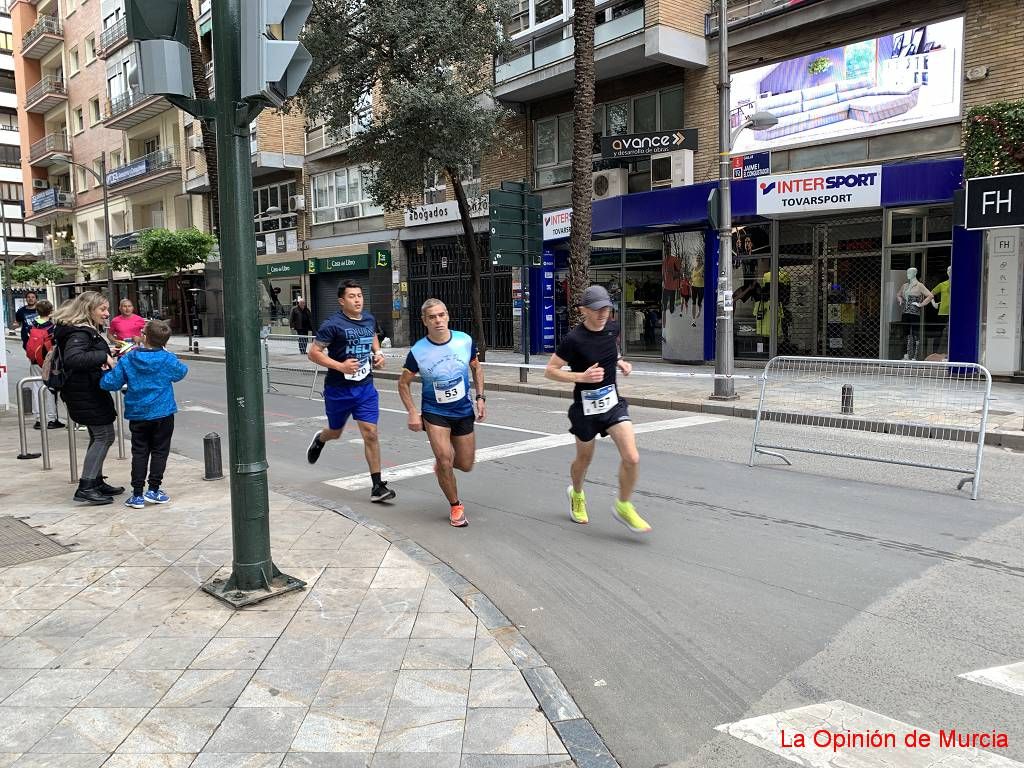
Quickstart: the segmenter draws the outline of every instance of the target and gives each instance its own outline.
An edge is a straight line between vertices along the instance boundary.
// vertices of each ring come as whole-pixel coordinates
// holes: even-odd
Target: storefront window
[[[732,259],[734,298],[734,348],[737,357],[743,359],[768,359],[772,333],[772,317],[775,316],[775,336],[785,344],[792,323],[791,292],[791,277],[789,268],[780,268],[777,309],[772,313],[771,290],[772,277],[771,260],[771,226],[766,224],[749,224],[736,227],[733,233],[733,254]]]

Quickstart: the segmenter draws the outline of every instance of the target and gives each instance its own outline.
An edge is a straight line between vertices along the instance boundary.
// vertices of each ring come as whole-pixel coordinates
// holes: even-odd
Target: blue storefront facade
[[[842,209],[825,203],[807,205],[778,216],[757,214],[762,180],[756,178],[732,181],[733,253],[725,267],[733,270],[737,359],[762,360],[776,354],[875,358],[948,359],[966,362],[979,362],[983,239],[953,222],[953,194],[963,186],[963,159],[951,158],[880,164],[881,180],[872,206]],[[722,267],[717,233],[708,227],[707,202],[716,181],[598,200],[593,205],[592,280],[606,285],[618,303],[626,354],[684,362],[713,361],[715,346],[715,304]],[[567,259],[565,211],[544,214],[564,226],[546,227],[545,267],[533,269],[531,327],[534,352],[547,351],[565,331]],[[901,319],[897,295],[911,266],[928,289],[949,290],[945,311],[940,315],[937,302],[922,309],[919,327],[909,328]],[[840,169],[851,174],[863,169]]]

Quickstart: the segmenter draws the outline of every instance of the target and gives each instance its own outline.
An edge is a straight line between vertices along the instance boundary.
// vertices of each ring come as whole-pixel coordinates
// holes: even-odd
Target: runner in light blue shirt
[[[464,332],[448,330],[449,316],[445,305],[439,299],[428,299],[422,306],[422,319],[429,334],[414,344],[407,357],[398,385],[400,397],[409,415],[408,426],[411,431],[425,430],[436,459],[435,470],[439,485],[450,504],[450,525],[461,528],[468,523],[458,493],[454,469],[470,472],[475,460],[474,421],[485,419],[484,373],[478,359],[476,344],[470,336]],[[420,413],[416,408],[411,391],[411,382],[416,375],[420,376],[423,384]],[[470,396],[471,382],[476,393],[475,398]]]

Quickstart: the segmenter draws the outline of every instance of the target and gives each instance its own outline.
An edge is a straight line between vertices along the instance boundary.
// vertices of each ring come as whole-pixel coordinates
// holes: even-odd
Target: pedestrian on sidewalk
[[[314,329],[311,312],[307,306],[304,297],[298,297],[295,305],[291,311],[289,321],[290,328],[299,336],[298,345],[300,354],[307,354],[308,337],[312,334]]]
[[[43,362],[54,344],[53,337],[54,325],[51,318],[53,310],[52,303],[44,299],[37,302],[35,306],[38,315],[32,320],[25,349],[30,365],[31,376],[41,376]],[[47,429],[58,429],[66,426],[58,418],[56,397],[52,394],[46,397],[46,405]],[[41,415],[40,392],[44,387],[43,381],[39,381],[32,384],[33,398],[33,414],[36,418],[34,429],[41,429]]]
[[[15,328],[19,326],[23,349],[26,347],[29,333],[31,329],[31,323],[37,315],[37,294],[33,292],[27,292],[24,297],[25,301],[24,305],[17,310],[15,314]]]
[[[134,305],[130,299],[125,298],[119,302],[119,314],[110,321],[107,334],[109,341],[113,344],[122,344],[126,347],[131,344],[138,344],[142,342],[141,332],[147,321],[134,312]]]
[[[364,443],[364,453],[371,476],[372,486],[370,500],[377,503],[394,499],[396,495],[381,478],[380,448],[377,427],[379,419],[379,397],[373,381],[372,370],[382,368],[385,363],[375,331],[376,323],[372,314],[364,311],[364,300],[361,286],[355,280],[345,280],[338,289],[340,310],[322,324],[307,355],[310,361],[327,369],[323,394],[328,427],[315,434],[307,450],[307,460],[311,465],[316,463],[326,442],[339,438],[349,417],[354,417]]]
[[[124,493],[124,488],[107,485],[103,475],[103,466],[107,453],[115,438],[114,422],[117,416],[112,396],[99,385],[104,372],[115,366],[108,343],[100,333],[109,316],[109,301],[99,292],[87,291],[62,304],[53,315],[55,325],[54,340],[61,354],[66,381],[59,393],[66,404],[69,418],[87,427],[90,438],[74,500],[92,505],[112,504],[112,497]]]
[[[435,460],[434,471],[441,489],[450,504],[450,525],[462,528],[468,524],[462,503],[459,498],[454,469],[469,473],[475,461],[475,421],[483,421],[485,417],[484,373],[479,361],[474,340],[466,333],[448,330],[449,316],[445,303],[433,297],[422,304],[421,318],[429,334],[414,344],[407,356],[398,385],[399,395],[408,413],[408,428],[416,433],[425,429]],[[421,408],[417,413],[411,392],[411,382],[418,373],[422,381]],[[476,395],[471,399],[470,390],[471,376]]]
[[[103,375],[101,385],[104,390],[115,391],[127,386],[124,401],[125,418],[129,420],[132,444],[131,496],[125,501],[125,506],[136,509],[144,508],[146,503],[163,504],[171,500],[161,486],[170,450],[174,426],[174,414],[177,410],[172,384],[185,378],[189,370],[175,355],[164,348],[172,333],[169,324],[161,320],[149,320],[140,333],[143,346],[120,358],[114,368]],[[143,493],[148,471],[148,489]]]
[[[606,289],[593,284],[583,292],[580,307],[583,319],[562,341],[546,366],[545,377],[554,381],[574,384],[573,403],[569,409],[570,431],[576,438],[576,457],[570,468],[571,482],[567,489],[570,505],[570,518],[578,524],[589,523],[583,488],[587,470],[592,460],[598,434],[611,437],[619,452],[618,497],[613,506],[614,517],[633,532],[646,533],[652,528],[636,511],[630,499],[638,477],[639,456],[627,402],[618,395],[616,379],[617,369],[627,376],[632,372],[632,365],[621,357],[618,346],[619,325],[608,321],[613,304]],[[562,371],[567,365],[571,371]]]

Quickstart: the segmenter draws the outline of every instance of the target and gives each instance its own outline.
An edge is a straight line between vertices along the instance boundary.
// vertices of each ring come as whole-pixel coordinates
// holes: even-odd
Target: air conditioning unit
[[[593,200],[605,199],[625,194],[628,190],[628,168],[617,168],[595,172],[592,176],[593,180]]]
[[[678,150],[673,152],[651,155],[651,189],[686,186],[693,183],[693,152],[689,150]]]
[[[73,205],[74,197],[73,193],[67,192],[57,192],[57,201],[58,205]]]
[[[188,149],[195,151],[203,151],[203,139],[201,134],[196,134],[188,137]]]
[[[49,188],[49,184],[48,180],[44,179],[32,179],[32,188],[37,189],[44,190]]]
[[[288,202],[289,207],[289,211],[296,212],[305,212],[305,195],[291,195]]]

